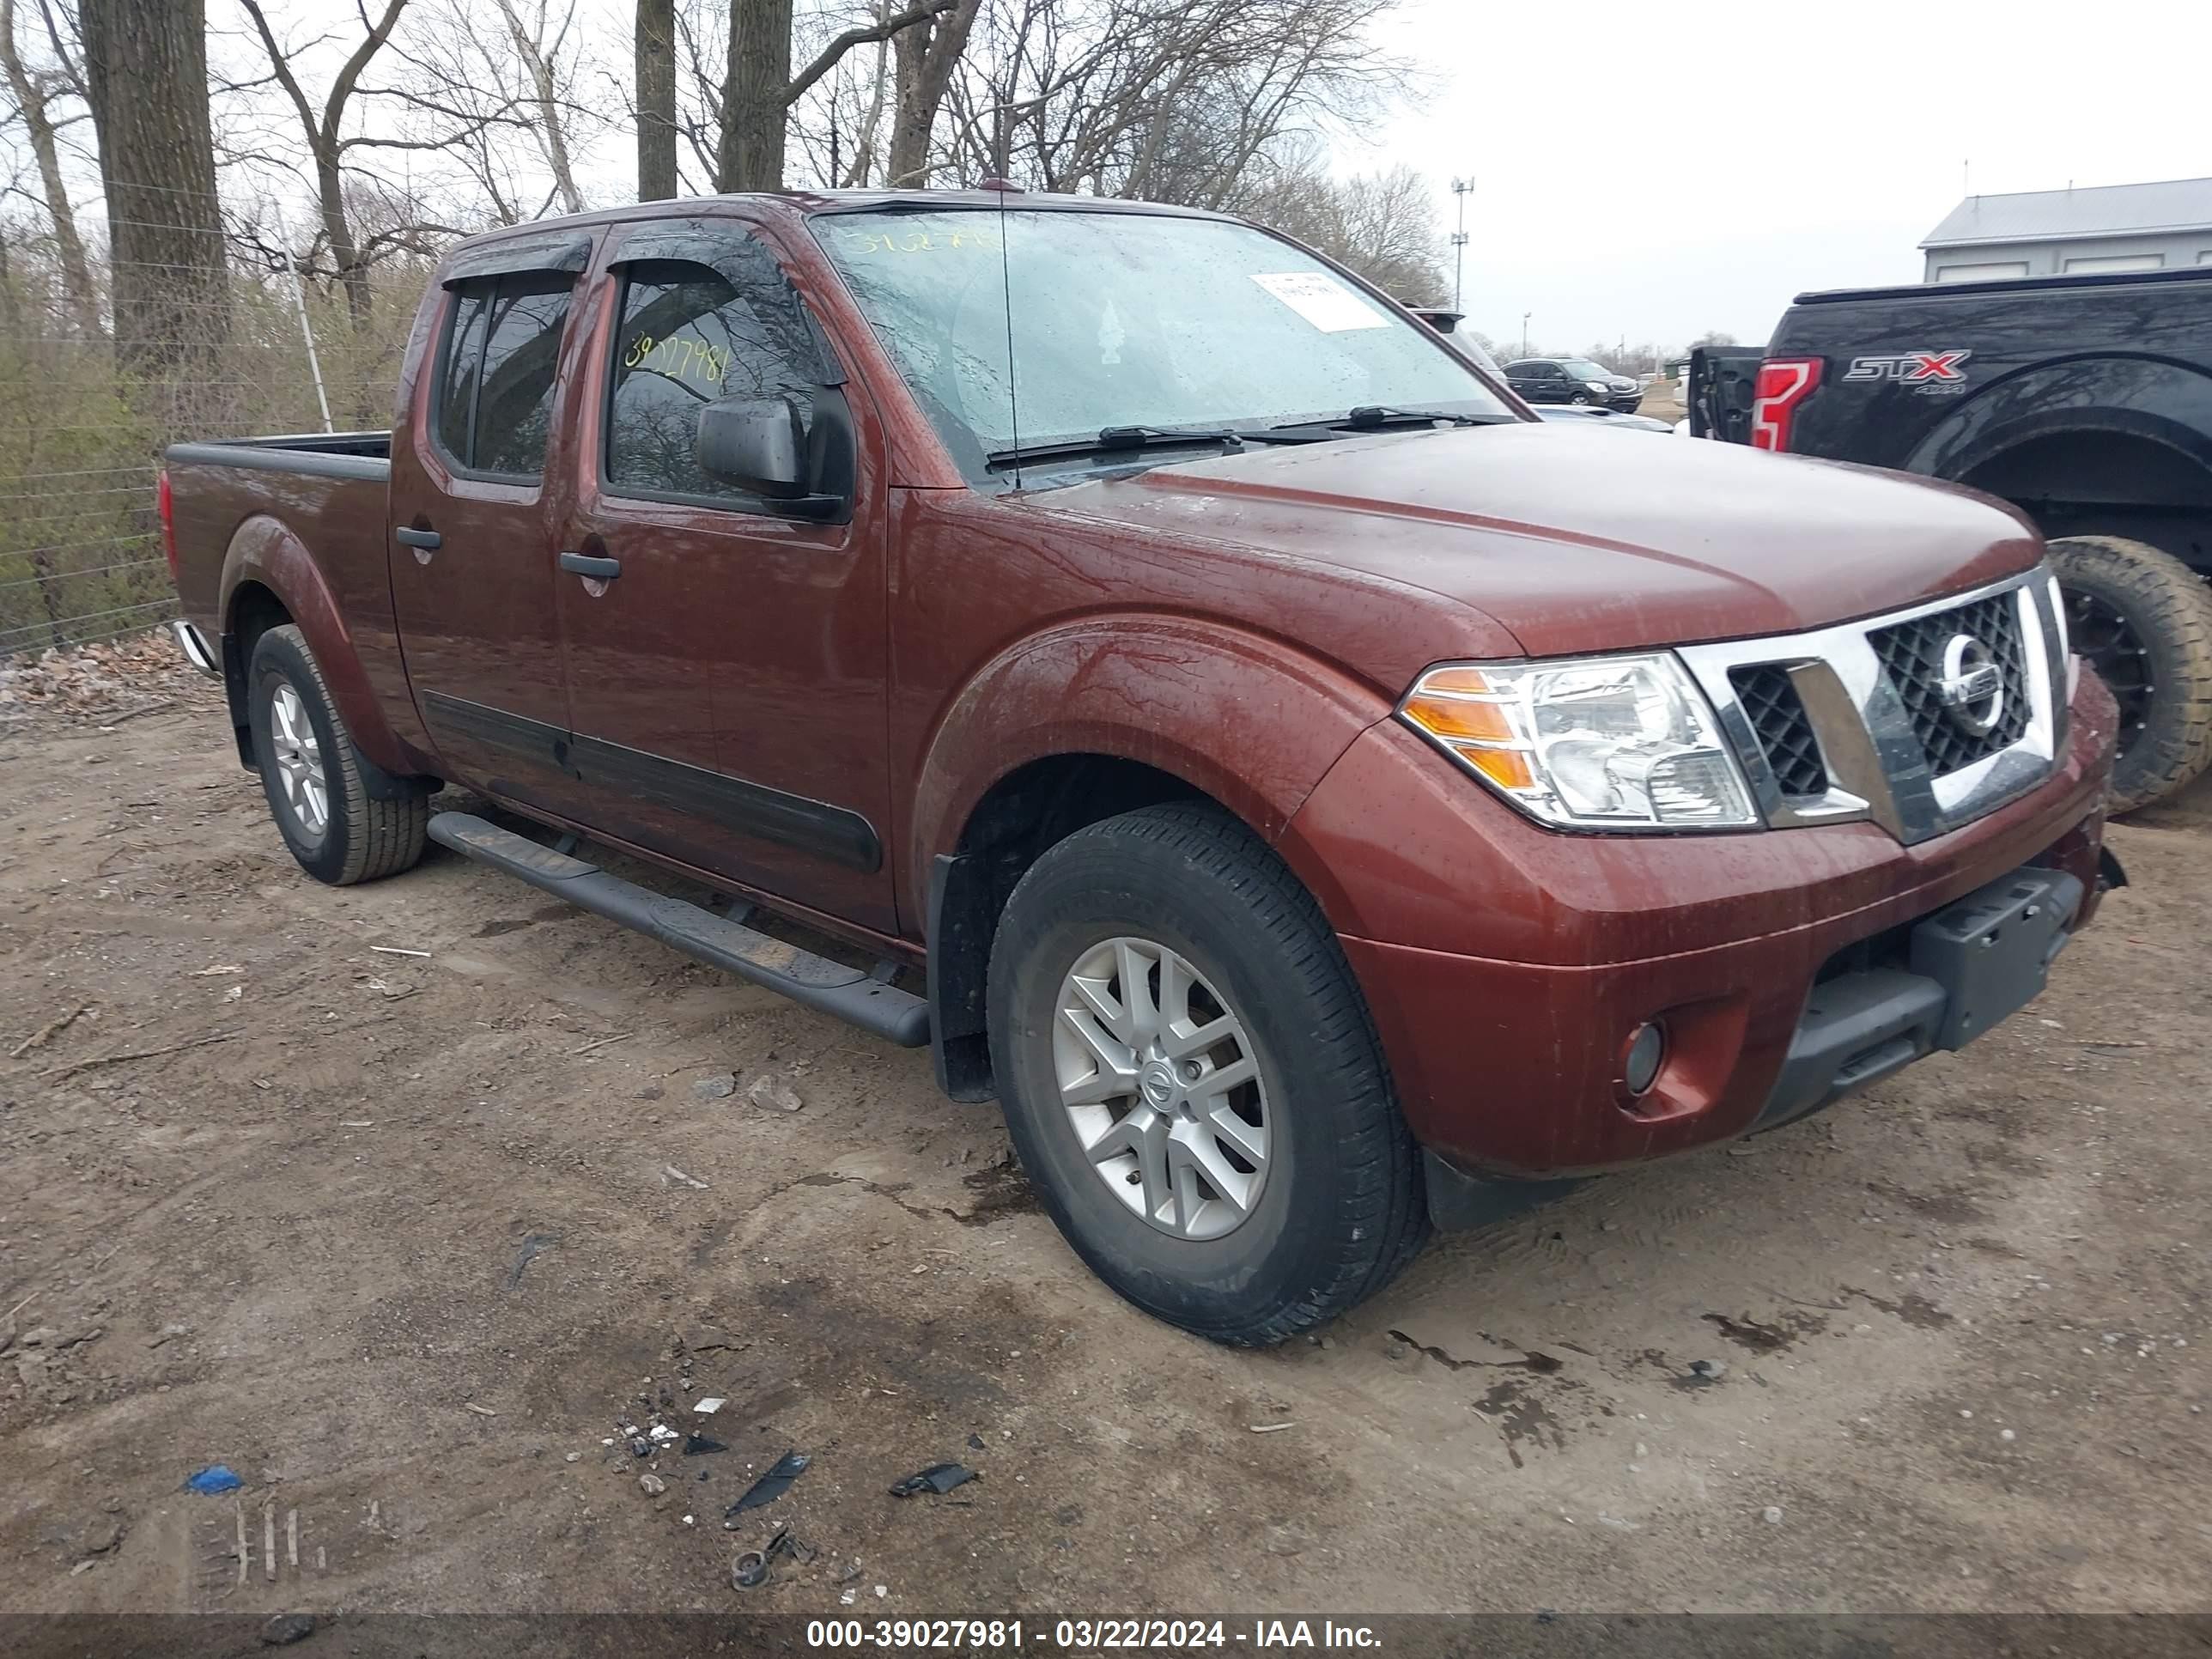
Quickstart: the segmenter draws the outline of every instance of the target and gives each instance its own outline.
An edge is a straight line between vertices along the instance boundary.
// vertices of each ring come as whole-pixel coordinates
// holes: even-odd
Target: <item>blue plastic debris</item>
[[[188,1491],[204,1495],[220,1494],[237,1490],[244,1485],[241,1478],[226,1466],[216,1463],[191,1474],[185,1484]]]

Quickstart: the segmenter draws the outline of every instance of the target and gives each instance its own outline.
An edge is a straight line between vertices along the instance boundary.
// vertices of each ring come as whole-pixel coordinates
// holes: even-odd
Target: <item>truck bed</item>
[[[222,441],[179,443],[169,447],[164,456],[170,467],[197,465],[289,472],[343,479],[389,482],[391,437],[389,431],[364,431],[342,434],[284,434]]]
[[[1836,305],[1863,301],[1907,302],[1975,295],[2026,299],[2081,289],[2212,281],[2212,265],[2139,271],[2087,272],[1944,283],[1926,283],[1883,287],[1814,290],[1796,294],[1792,303],[1796,306]]]
[[[279,435],[171,445],[163,457],[173,524],[175,574],[183,612],[222,661],[230,651],[250,650],[252,633],[286,615],[344,643],[344,650],[326,647],[329,673],[362,750],[380,764],[402,770],[421,770],[384,711],[411,711],[392,610],[388,570],[391,435],[386,431]],[[243,721],[243,706],[234,702],[234,724]]]

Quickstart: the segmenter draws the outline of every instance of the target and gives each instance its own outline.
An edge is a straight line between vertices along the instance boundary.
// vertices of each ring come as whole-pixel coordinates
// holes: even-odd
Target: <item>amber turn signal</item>
[[[1516,738],[1507,710],[1497,702],[1443,696],[1426,687],[1423,691],[1408,699],[1404,708],[1408,717],[1433,736],[1445,739],[1463,739],[1485,744],[1511,744]]]

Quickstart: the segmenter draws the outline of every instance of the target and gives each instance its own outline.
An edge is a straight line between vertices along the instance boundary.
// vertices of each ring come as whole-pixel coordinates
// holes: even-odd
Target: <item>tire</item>
[[[2109,810],[2117,814],[2148,805],[2183,787],[2212,765],[2212,590],[2181,561],[2148,544],[2116,537],[2092,535],[2061,538],[2049,543],[2068,611],[2071,647],[2100,668],[2122,706],[2122,729],[2108,799]]]
[[[247,672],[247,709],[255,756],[272,815],[288,848],[302,869],[326,884],[348,885],[397,873],[412,867],[423,854],[428,815],[428,787],[418,780],[393,778],[360,754],[350,740],[322,674],[297,627],[288,624],[268,629],[257,640]],[[319,790],[303,786],[298,763],[303,755],[320,780]]]
[[[1571,396],[1569,401],[1572,406],[1587,406],[1592,401],[1587,393],[1577,392]]]
[[[993,1062],[1012,1143],[1050,1215],[1078,1255],[1115,1291],[1148,1313],[1212,1340],[1240,1346],[1275,1344],[1334,1317],[1382,1286],[1417,1253],[1428,1229],[1416,1148],[1398,1109],[1376,1036],[1340,947],[1311,896],[1252,832],[1214,807],[1178,803],[1129,812],[1079,830],[1046,851],[1017,884],[998,926],[988,975]],[[1169,972],[1166,952],[1176,957],[1178,983],[1189,983],[1186,1024],[1219,1031],[1224,1012],[1237,1030],[1194,1063],[1222,1069],[1249,1059],[1257,1076],[1212,1097],[1245,1125],[1237,1141],[1210,1133],[1207,1118],[1154,1115],[1136,1093],[1083,1108],[1085,1127],[1061,1097],[1062,1077],[1097,1061],[1061,1012],[1071,975],[1087,961],[1143,962],[1146,1003],[1157,1006]],[[1164,1221],[1147,1220],[1144,1162],[1134,1150],[1096,1165],[1084,1145],[1110,1146],[1142,1121],[1210,1140],[1209,1181],[1188,1153],[1168,1152]],[[1124,1030],[1133,1029],[1122,972],[1101,985]],[[1115,1025],[1094,1018],[1104,1040],[1119,1043]],[[1160,1085],[1160,1059],[1136,1076]],[[1263,1163],[1242,1156],[1264,1140]],[[1242,1184],[1244,1207],[1225,1194]]]

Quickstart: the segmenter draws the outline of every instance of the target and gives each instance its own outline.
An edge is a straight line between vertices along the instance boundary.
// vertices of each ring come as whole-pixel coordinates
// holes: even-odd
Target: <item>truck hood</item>
[[[1800,631],[1958,592],[2030,567],[2042,554],[2039,540],[2005,507],[1966,490],[1872,469],[1776,455],[1716,441],[1679,444],[1595,442],[1585,434],[1533,422],[1408,433],[1249,451],[1030,495],[1030,507],[1343,568],[1435,594],[1484,615],[1536,656],[1619,650]]]

